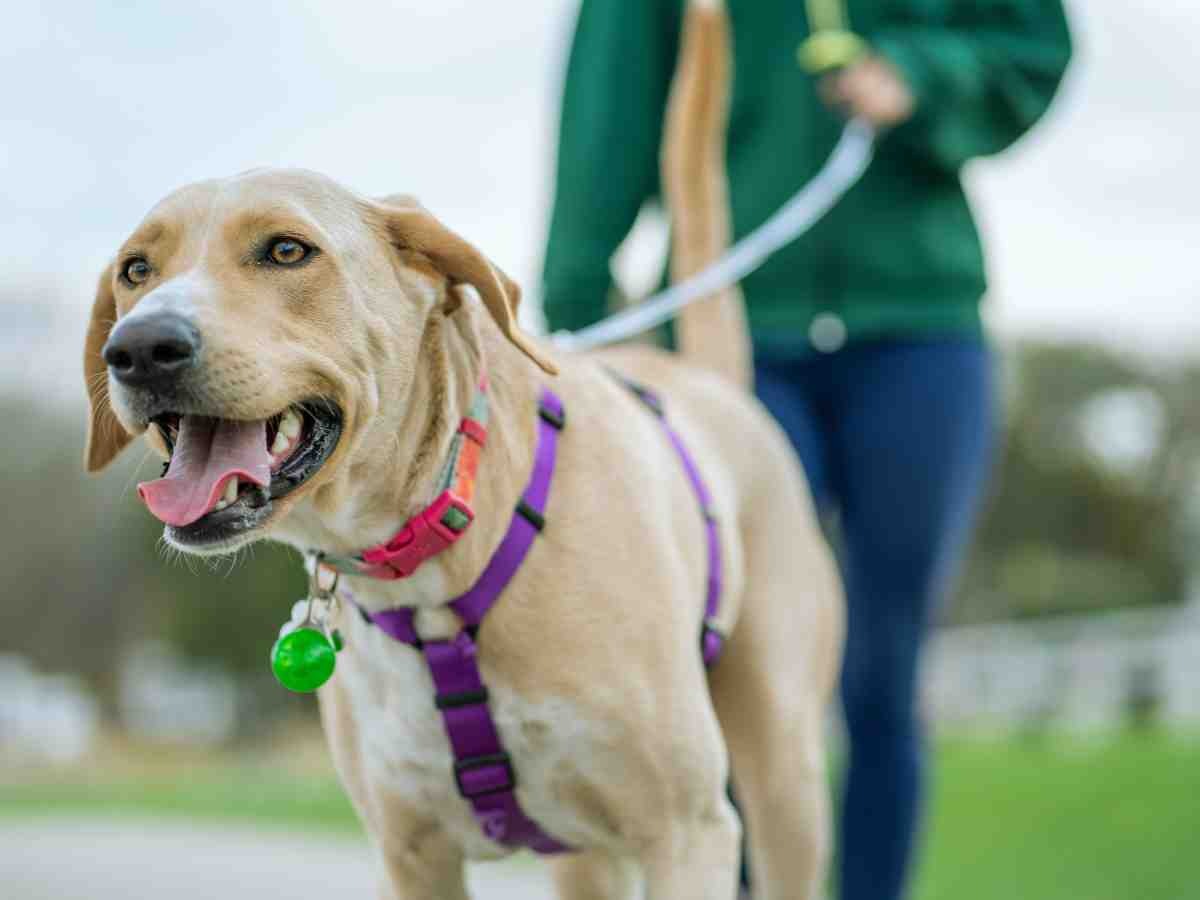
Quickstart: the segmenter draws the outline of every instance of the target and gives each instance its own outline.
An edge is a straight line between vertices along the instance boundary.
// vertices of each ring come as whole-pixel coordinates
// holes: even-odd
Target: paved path
[[[288,900],[373,900],[376,896],[370,854],[361,842],[343,838],[322,839],[284,831],[237,826],[56,820],[46,819],[30,822],[0,821],[0,895],[5,900],[259,900],[276,897]],[[473,898],[480,900],[549,900],[552,896],[545,870],[535,860],[523,859],[472,867],[469,875]]]

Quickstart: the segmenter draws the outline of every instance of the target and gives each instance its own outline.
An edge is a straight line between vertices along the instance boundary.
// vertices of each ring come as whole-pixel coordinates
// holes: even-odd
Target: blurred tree
[[[156,475],[157,464],[138,443],[102,478],[90,478],[82,472],[82,418],[22,396],[0,395],[0,419],[22,425],[9,429],[0,448],[0,493],[5,499],[0,528],[0,567],[7,581],[6,600],[0,607],[0,652],[19,652],[47,669],[75,671],[88,677],[107,694],[120,654],[139,637],[164,636],[186,654],[222,663],[236,672],[269,676],[266,656],[280,626],[306,587],[296,555],[282,547],[264,544],[245,551],[235,560],[205,561],[164,553],[161,544],[161,526],[145,513],[131,489],[135,481]]]
[[[1093,346],[1035,345],[1020,346],[1006,357],[1011,370],[1006,429],[999,457],[993,499],[985,515],[963,585],[948,617],[957,623],[1184,600],[1191,573],[1188,548],[1193,545],[1195,493],[1184,488],[1200,462],[1200,419],[1193,399],[1200,384],[1200,369],[1157,370]]]

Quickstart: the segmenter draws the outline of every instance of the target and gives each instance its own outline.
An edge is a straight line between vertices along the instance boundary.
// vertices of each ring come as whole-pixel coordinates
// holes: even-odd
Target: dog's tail
[[[732,64],[730,28],[724,0],[688,0],[679,57],[667,111],[661,164],[665,198],[672,222],[672,278],[675,282],[694,274],[721,256],[730,242],[731,226],[725,158],[725,147]],[[749,389],[752,381],[752,355],[742,292],[735,286],[699,301],[682,312],[677,322],[678,347],[684,355]]]

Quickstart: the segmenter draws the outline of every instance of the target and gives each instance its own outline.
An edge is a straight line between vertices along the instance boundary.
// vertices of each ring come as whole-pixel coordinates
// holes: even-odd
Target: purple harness
[[[400,608],[363,615],[392,638],[422,651],[434,682],[435,697],[454,756],[453,772],[459,792],[470,804],[485,836],[509,847],[526,847],[547,854],[569,850],[524,813],[515,794],[516,777],[512,761],[502,744],[489,705],[489,696],[478,665],[476,635],[480,624],[518,570],[537,534],[546,526],[544,514],[555,466],[559,433],[565,425],[565,412],[560,398],[545,388],[540,399],[538,437],[532,474],[499,547],[472,589],[448,603],[465,625],[453,640],[422,641],[415,630],[413,608]],[[630,389],[657,415],[682,462],[705,516],[709,564],[705,616],[700,642],[705,666],[712,666],[721,652],[724,636],[711,624],[719,608],[722,578],[718,535],[711,508],[711,497],[691,457],[675,431],[665,421],[660,400],[649,390],[628,382]]]

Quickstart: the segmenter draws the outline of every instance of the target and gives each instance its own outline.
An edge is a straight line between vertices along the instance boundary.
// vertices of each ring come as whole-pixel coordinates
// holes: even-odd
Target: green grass
[[[328,774],[306,775],[277,771],[264,765],[243,765],[186,769],[170,774],[156,774],[144,779],[134,777],[41,779],[15,784],[0,784],[0,816],[35,815],[157,816],[208,821],[238,821],[298,828],[333,830],[353,833],[361,829],[337,780]]]
[[[1039,742],[942,742],[936,759],[930,820],[915,900],[1200,900],[1200,738],[1147,734],[1099,740],[1049,739]],[[125,776],[67,775],[0,784],[0,815],[42,815],[165,816],[214,821],[229,820],[355,833],[359,827],[335,780],[319,767],[308,774],[260,762],[221,765],[151,766],[148,777],[139,770]]]
[[[1154,734],[1134,735],[1101,741],[1047,739],[1038,743],[952,743],[942,746],[936,767],[931,820],[915,900],[1197,900],[1200,896],[1200,740]]]

